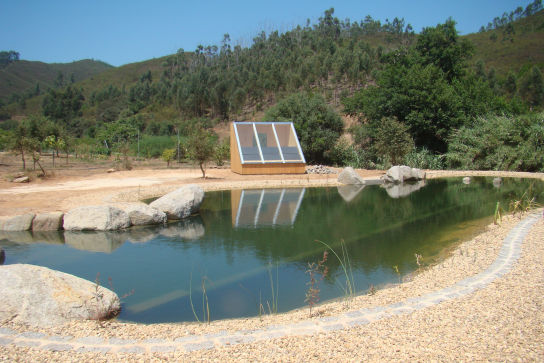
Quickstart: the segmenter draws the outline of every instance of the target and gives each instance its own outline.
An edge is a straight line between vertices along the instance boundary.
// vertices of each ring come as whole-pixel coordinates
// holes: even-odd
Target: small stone
[[[22,177],[16,178],[11,182],[16,183],[27,183],[31,180],[30,179],[28,176],[24,176]]]
[[[107,173],[111,173],[116,172],[116,170],[112,168],[111,168],[107,170]]]

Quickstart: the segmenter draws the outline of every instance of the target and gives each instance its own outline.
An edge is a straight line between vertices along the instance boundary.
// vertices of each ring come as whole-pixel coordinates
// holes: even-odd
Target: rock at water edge
[[[35,216],[34,214],[25,214],[23,215],[7,217],[0,217],[0,231],[26,231],[31,228],[32,222]]]
[[[37,327],[49,327],[67,323],[72,320],[99,320],[108,318],[117,314],[120,309],[120,301],[117,295],[111,291],[96,284],[72,275],[39,266],[20,264],[0,266],[0,296],[2,296],[2,306],[0,310],[0,322],[9,321]]]
[[[53,231],[62,229],[63,219],[64,213],[60,212],[51,212],[49,213],[41,213],[36,215],[32,223],[32,231]]]
[[[197,185],[191,184],[178,189],[165,195],[151,203],[150,206],[166,213],[168,220],[176,220],[185,218],[198,211],[204,197],[204,191]]]
[[[350,185],[363,185],[364,181],[357,173],[352,167],[347,167],[342,170],[342,171],[338,176],[338,182],[343,184]]]
[[[159,224],[165,223],[167,221],[167,217],[165,213],[144,203],[128,203],[120,205],[119,204],[119,208],[125,211],[128,215],[133,226]]]
[[[64,230],[115,230],[127,228],[130,226],[130,219],[127,213],[118,208],[110,206],[88,206],[72,209],[64,215]]]

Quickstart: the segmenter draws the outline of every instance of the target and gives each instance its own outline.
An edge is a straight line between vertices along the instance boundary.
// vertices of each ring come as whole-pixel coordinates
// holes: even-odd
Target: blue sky
[[[305,25],[307,18],[315,23],[325,10],[334,7],[336,16],[341,19],[362,20],[367,14],[383,22],[386,18],[403,17],[418,33],[424,27],[444,22],[450,15],[458,24],[458,30],[462,35],[478,31],[480,27],[506,11],[510,12],[518,6],[526,7],[532,0],[458,0],[454,1],[434,0],[357,0],[338,1],[308,0],[240,1],[130,0],[0,0],[0,50],[15,50],[21,54],[21,59],[63,63],[88,58],[100,60],[116,66],[163,56],[174,53],[180,48],[191,51],[199,44],[208,45],[215,44],[219,45],[224,33],[229,33],[233,44],[249,45],[253,37],[261,31],[287,30],[297,25]]]

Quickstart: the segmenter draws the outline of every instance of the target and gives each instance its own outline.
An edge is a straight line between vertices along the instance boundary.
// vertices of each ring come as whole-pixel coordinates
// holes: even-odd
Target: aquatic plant
[[[319,281],[323,280],[328,274],[328,268],[324,265],[328,257],[328,252],[324,251],[322,260],[321,260],[316,263],[314,262],[308,263],[308,268],[306,272],[310,275],[310,281],[306,284],[310,286],[309,287],[306,293],[306,297],[305,302],[307,302],[309,306],[309,315],[312,316],[312,310],[313,306],[317,304],[320,298],[319,295],[320,291],[319,286]],[[318,280],[317,275],[321,276]]]
[[[344,295],[346,298],[353,297],[355,293],[355,287],[353,275],[352,271],[351,262],[347,248],[343,239],[340,243],[342,258],[338,254],[331,246],[324,242],[316,239],[316,242],[320,243],[326,247],[335,255],[339,262],[342,268],[346,280],[345,285],[341,287],[344,292]]]
[[[192,311],[195,318],[199,323],[207,322],[209,325],[210,321],[210,314],[209,303],[207,294],[206,289],[206,283],[207,277],[203,276],[201,280],[202,296],[202,319],[201,321],[195,309],[192,298],[192,271],[190,276],[189,299]]]

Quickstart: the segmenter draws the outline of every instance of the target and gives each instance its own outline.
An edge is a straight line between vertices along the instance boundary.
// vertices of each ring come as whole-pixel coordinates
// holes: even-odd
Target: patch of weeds
[[[401,275],[399,270],[398,265],[396,265],[392,266],[392,267],[398,278],[398,283],[400,284],[402,281]]]
[[[322,260],[316,262],[308,263],[308,268],[305,272],[310,275],[310,281],[306,284],[309,286],[306,293],[306,297],[305,302],[307,302],[309,306],[309,312],[310,318],[312,315],[312,308],[319,302],[320,298],[319,293],[320,295],[319,282],[326,277],[328,273],[328,269],[325,263],[328,257],[328,252],[324,251]]]
[[[105,296],[103,288],[100,284],[100,273],[98,272],[95,279],[95,286],[93,294],[94,305],[93,303],[90,308],[90,320],[96,320],[101,327],[104,327],[103,322],[111,319],[115,317],[120,313],[120,309],[114,309],[114,307],[119,301],[119,303],[124,299],[134,294],[134,289],[127,293],[126,293],[117,299],[110,299],[105,305],[104,302]],[[108,277],[108,282],[111,292],[115,291],[113,285],[112,277]]]
[[[341,247],[341,258],[339,255],[331,246],[326,243],[322,241],[316,240],[316,242],[320,243],[326,247],[331,251],[338,260],[342,268],[346,280],[345,282],[345,286],[341,286],[342,290],[343,290],[346,301],[354,296],[355,292],[355,285],[352,271],[351,262],[347,248],[345,243],[342,239],[340,243]]]
[[[509,210],[515,217],[518,213],[520,220],[523,215],[531,210],[541,207],[542,205],[536,202],[536,197],[533,191],[532,184],[528,190],[524,192],[520,199],[510,201],[509,206]]]

